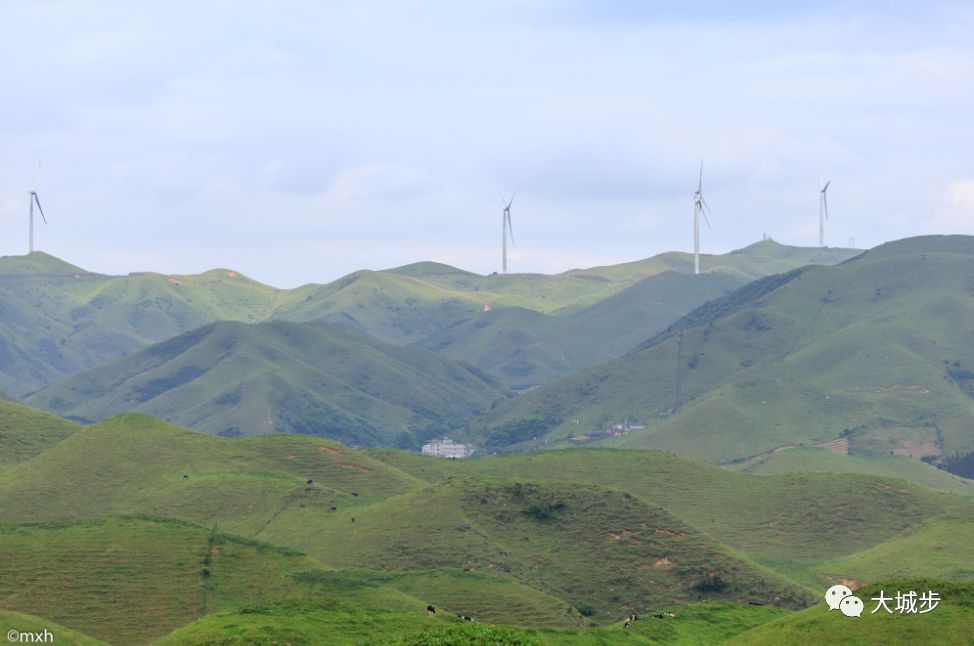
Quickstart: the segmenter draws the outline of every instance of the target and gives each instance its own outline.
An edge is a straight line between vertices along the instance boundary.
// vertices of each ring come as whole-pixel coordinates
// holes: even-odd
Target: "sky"
[[[277,287],[327,282],[359,269],[381,269],[430,259],[484,274],[500,270],[502,197],[515,191],[510,271],[550,273],[640,259],[668,250],[691,250],[692,198],[701,161],[711,229],[703,225],[701,251],[721,254],[769,236],[785,244],[818,245],[819,177],[831,180],[826,245],[868,247],[912,235],[974,232],[974,7],[969,2],[781,2],[495,1],[433,2],[209,1],[150,3],[87,1],[4,0],[0,10],[0,256],[27,253],[29,196],[40,159],[43,163],[39,194],[49,224],[36,224],[35,247],[90,270],[119,275],[140,270],[182,275],[225,266]]]

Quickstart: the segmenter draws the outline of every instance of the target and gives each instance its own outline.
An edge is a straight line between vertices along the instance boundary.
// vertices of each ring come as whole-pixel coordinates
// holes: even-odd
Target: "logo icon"
[[[852,590],[848,587],[840,584],[830,587],[825,594],[825,599],[830,611],[839,609],[842,614],[849,617],[860,617],[863,611],[864,607],[862,600],[852,594]]]

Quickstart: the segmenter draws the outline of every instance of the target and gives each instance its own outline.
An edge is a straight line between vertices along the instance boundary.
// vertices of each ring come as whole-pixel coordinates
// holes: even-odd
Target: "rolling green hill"
[[[30,525],[0,525],[0,607],[45,617],[74,630],[118,644],[144,643],[208,613],[269,600],[299,590],[292,574],[323,567],[319,562],[294,552],[172,521],[146,518],[119,518],[70,524]]]
[[[855,592],[864,602],[865,610],[859,618],[847,617],[836,611],[829,611],[824,602],[798,613],[772,621],[740,634],[725,643],[729,645],[748,646],[776,646],[782,644],[804,644],[810,646],[891,646],[920,644],[969,645],[974,639],[974,587],[969,583],[946,582],[934,579],[913,579],[875,583]],[[878,604],[870,599],[878,596],[881,589],[888,596],[896,591],[938,591],[942,599],[936,610],[923,614],[890,614],[883,610],[873,615],[872,611]]]
[[[40,636],[41,640],[45,638],[45,630],[54,636],[54,643],[65,644],[72,646],[107,646],[106,642],[89,637],[78,632],[57,624],[50,620],[22,613],[0,609],[0,634],[8,636],[10,630],[15,630],[19,633],[33,633]]]
[[[904,456],[880,456],[862,457],[838,454],[828,450],[796,447],[792,449],[776,451],[753,460],[732,465],[732,469],[739,472],[760,475],[770,475],[806,471],[833,473],[860,473],[908,480],[931,488],[967,496],[974,495],[974,481],[950,473],[910,457]]]
[[[811,595],[803,588],[726,550],[712,539],[664,510],[617,490],[582,484],[479,479],[448,480],[359,510],[347,510],[324,516],[312,509],[290,508],[278,516],[261,534],[262,539],[328,556],[329,564],[339,567],[368,567],[388,570],[451,567],[508,575],[522,583],[569,601],[576,608],[590,607],[593,619],[603,624],[633,608],[641,609],[688,600],[717,599],[771,603],[786,607],[804,607]]]
[[[80,425],[17,403],[0,399],[0,470],[33,457],[82,428]]]
[[[746,460],[783,447],[848,441],[848,452],[858,456],[933,455],[974,449],[974,347],[969,342],[966,323],[974,314],[969,276],[974,266],[974,238],[963,236],[931,236],[890,243],[833,267],[810,267],[756,281],[732,294],[702,306],[626,356],[568,376],[529,393],[494,411],[479,436],[482,443],[512,442],[524,447],[593,442],[628,448],[659,448],[722,464]],[[613,433],[611,426],[628,420],[638,427]]]
[[[72,377],[32,395],[27,402],[46,410],[88,422],[130,410],[151,415],[210,433],[235,436],[277,432],[291,432],[330,437],[352,445],[390,445],[401,434],[413,445],[416,436],[427,437],[467,422],[508,395],[504,389],[471,370],[421,349],[385,344],[345,333],[325,324],[303,324],[276,321],[254,325],[232,322],[211,324]]]
[[[324,320],[348,331],[396,344],[436,346],[438,335],[458,325],[476,321],[486,305],[495,308],[517,307],[546,314],[567,308],[584,308],[644,280],[667,272],[688,273],[687,254],[666,254],[635,263],[568,272],[553,276],[521,274],[481,276],[436,263],[418,263],[392,270],[356,272],[326,285],[310,285],[283,291],[259,283],[225,268],[189,276],[146,273],[112,276],[91,273],[38,251],[29,255],[0,258],[0,389],[20,397],[73,374],[216,321],[231,320],[254,323],[273,318],[301,322]],[[837,263],[858,251],[803,249],[762,242],[731,254],[704,258],[704,269],[722,275],[725,283],[737,285],[756,277],[813,262]],[[534,384],[574,367],[571,362],[562,366],[543,353],[534,358],[508,356],[500,367],[494,358],[480,368],[490,367],[507,385]],[[659,311],[634,336],[643,339],[691,308],[719,294],[709,287],[662,300]],[[466,342],[452,336],[448,345],[454,358],[476,357],[485,340],[481,335]],[[644,323],[632,316],[631,303],[622,302],[617,324]],[[569,343],[561,344],[555,354],[586,340],[584,322]],[[547,321],[534,334],[547,335]],[[600,309],[600,318],[613,317]]]
[[[223,530],[254,537],[267,522],[289,506],[312,505],[326,510],[358,506],[421,487],[425,484],[395,468],[328,440],[300,435],[274,435],[230,440],[188,430],[140,415],[130,414],[110,418],[76,433],[36,457],[0,472],[0,523],[88,519],[111,515],[145,513],[182,519],[204,525],[218,524]]]
[[[885,477],[831,473],[747,475],[655,451],[595,449],[556,450],[451,461],[388,449],[353,450],[323,439],[297,435],[222,438],[173,426],[152,418],[129,413],[74,432],[43,451],[0,472],[0,563],[0,607],[26,611],[113,643],[131,643],[162,635],[199,617],[201,590],[209,590],[206,612],[226,611],[184,627],[168,639],[185,641],[261,634],[294,638],[333,624],[337,643],[356,643],[368,626],[409,644],[444,630],[458,639],[476,639],[472,626],[432,623],[423,610],[432,601],[447,614],[471,614],[483,621],[522,626],[525,630],[480,626],[477,630],[506,632],[530,643],[712,643],[783,615],[774,606],[804,607],[835,581],[867,582],[902,576],[935,575],[944,579],[970,579],[969,534],[974,500]],[[624,633],[618,621],[633,609],[643,616],[669,608],[687,620],[670,624],[645,622]],[[144,613],[127,600],[133,567],[151,582],[140,588],[156,609]],[[51,586],[70,581],[62,603],[37,601]],[[121,631],[123,640],[92,626],[104,617]],[[82,604],[81,590],[101,591],[97,607]],[[216,559],[207,544],[216,535],[227,544]],[[132,617],[144,617],[154,628],[141,634]],[[588,628],[580,610],[603,628]],[[723,605],[695,605],[704,600],[722,600]],[[39,520],[56,524],[16,525]],[[220,562],[237,569],[219,572]]]

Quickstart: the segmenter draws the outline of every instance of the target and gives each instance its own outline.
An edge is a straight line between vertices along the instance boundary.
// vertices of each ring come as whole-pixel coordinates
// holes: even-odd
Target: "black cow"
[[[428,614],[431,615],[435,615],[436,611],[435,606],[431,604],[428,604],[427,609]]]

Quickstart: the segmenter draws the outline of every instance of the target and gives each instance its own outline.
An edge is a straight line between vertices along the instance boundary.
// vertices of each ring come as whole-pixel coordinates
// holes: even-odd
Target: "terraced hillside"
[[[276,321],[255,325],[232,322],[213,323],[50,386],[26,399],[31,405],[89,422],[123,412],[136,412],[152,415],[206,432],[231,436],[291,432],[330,437],[351,445],[390,445],[401,434],[411,444],[467,422],[510,393],[478,373],[424,350],[380,343],[363,337],[349,335],[323,323],[303,324]]]
[[[0,526],[0,607],[41,616],[88,635],[118,644],[145,643],[208,613],[289,595],[300,589],[291,576],[297,572],[323,568],[321,563],[291,551],[241,540],[198,527],[161,519],[125,518],[70,524]]]
[[[966,325],[974,314],[974,289],[968,279],[974,266],[974,238],[963,236],[928,236],[888,244],[834,267],[811,267],[758,281],[694,311],[634,352],[590,370],[579,371],[502,406],[493,413],[479,436],[484,443],[499,438],[523,447],[594,442],[629,448],[659,448],[718,463],[742,461],[782,448],[847,440],[852,455],[887,456],[891,453],[922,457],[974,449],[974,390],[971,379],[974,356]]]

